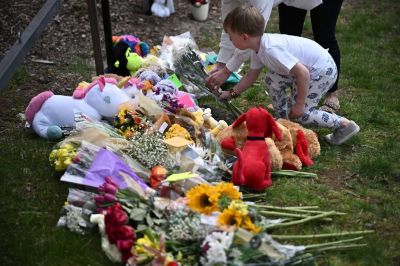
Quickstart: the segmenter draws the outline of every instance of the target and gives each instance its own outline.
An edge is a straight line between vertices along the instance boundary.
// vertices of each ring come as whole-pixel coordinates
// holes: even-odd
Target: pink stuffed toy
[[[247,139],[243,146],[242,150],[236,148],[236,154],[238,158],[233,167],[232,181],[235,185],[248,186],[257,192],[261,192],[272,184],[271,175],[270,160],[266,142],[265,141],[265,137],[271,137],[273,132],[279,141],[283,138],[277,124],[272,116],[268,112],[268,111],[260,107],[253,107],[236,119],[231,127],[235,128],[245,122],[248,132]]]

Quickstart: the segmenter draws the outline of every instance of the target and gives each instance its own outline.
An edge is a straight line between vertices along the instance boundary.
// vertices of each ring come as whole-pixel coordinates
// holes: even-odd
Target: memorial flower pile
[[[350,238],[346,236],[367,234],[372,231],[361,231],[306,235],[287,235],[275,229],[302,225],[311,222],[332,222],[334,217],[345,214],[334,211],[322,211],[316,206],[282,207],[265,204],[265,195],[250,194],[241,188],[222,180],[230,180],[232,167],[235,157],[225,155],[212,132],[210,120],[211,112],[206,115],[191,97],[196,94],[185,90],[185,97],[170,97],[162,90],[154,91],[150,88],[146,95],[135,89],[134,109],[123,107],[115,116],[112,125],[102,122],[85,120],[77,123],[76,131],[53,150],[49,157],[51,164],[58,171],[65,171],[60,180],[89,188],[92,193],[75,189],[65,206],[59,224],[81,235],[96,231],[101,235],[101,248],[111,261],[129,266],[144,265],[170,266],[185,265],[294,265],[313,260],[313,253],[318,251],[363,247],[362,236]],[[206,74],[195,50],[185,48],[181,51],[176,50],[175,71],[181,78],[182,82],[170,79],[165,84],[173,83],[174,90],[197,87],[199,94],[216,98],[204,85]],[[328,242],[293,244],[292,239],[322,239],[329,237],[341,237],[345,239]],[[152,77],[154,83],[168,79],[163,75],[170,72],[145,70],[147,75]],[[236,117],[241,113],[230,103],[224,103]],[[300,176],[299,172],[278,172],[282,174]],[[138,73],[137,80],[144,83],[144,75]]]

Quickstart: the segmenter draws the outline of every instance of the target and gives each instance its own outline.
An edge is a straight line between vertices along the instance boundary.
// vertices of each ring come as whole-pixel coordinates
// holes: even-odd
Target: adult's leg
[[[338,89],[338,85],[340,69],[340,51],[338,43],[335,35],[336,27],[337,20],[342,6],[343,0],[324,0],[322,4],[310,11],[314,40],[318,43],[323,47],[328,49],[336,64],[338,71],[338,77],[334,85],[329,91],[327,96],[329,96],[329,93],[334,93]]]
[[[305,19],[307,12],[306,10],[299,9],[294,7],[288,6],[283,3],[282,3],[278,5],[279,19],[279,27],[280,33],[285,34],[299,36],[301,36]]]
[[[235,50],[235,48],[232,42],[230,41],[229,36],[224,30],[222,30],[219,47],[220,47],[219,54],[218,52],[217,62],[221,63],[226,64],[232,56]],[[228,13],[241,4],[241,2],[237,0],[221,0],[222,4],[221,11],[222,20],[223,22]]]

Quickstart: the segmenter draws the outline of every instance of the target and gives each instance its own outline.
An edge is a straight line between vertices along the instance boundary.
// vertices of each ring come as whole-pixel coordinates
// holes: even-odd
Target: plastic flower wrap
[[[147,128],[149,128],[150,125],[145,116],[142,115],[134,111],[132,111],[127,108],[122,108],[119,112],[114,118],[114,125],[118,130],[119,133],[123,136],[128,139],[132,137],[134,135],[140,133],[138,134],[143,134]]]
[[[72,143],[62,143],[58,148],[54,148],[50,153],[49,158],[50,163],[54,167],[56,171],[63,171],[72,163],[73,159],[76,155],[77,149],[76,145]]]
[[[81,145],[77,151],[72,161],[73,161],[70,165],[70,166],[64,174],[62,178],[65,177],[70,176],[70,175],[75,177],[75,179],[82,178],[84,178],[98,152],[100,148],[97,146],[85,141],[83,141]]]
[[[69,182],[73,183],[97,188],[103,184],[105,180],[105,178],[111,176],[120,189],[128,186],[127,180],[131,179],[132,180],[145,191],[152,189],[138,176],[136,174],[122,158],[109,149],[101,148],[83,141],[81,146],[78,150],[73,162],[61,178],[61,181]]]
[[[92,199],[95,195],[94,193],[74,188],[70,188],[67,199],[62,209],[62,215],[57,222],[57,226],[62,227],[66,227],[73,232],[80,234],[84,234],[91,230],[94,225],[90,221],[90,215],[96,212],[96,207]]]

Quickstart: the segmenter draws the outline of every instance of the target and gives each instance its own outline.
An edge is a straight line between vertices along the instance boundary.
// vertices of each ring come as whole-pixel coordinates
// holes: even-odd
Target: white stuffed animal
[[[43,138],[48,139],[57,140],[62,137],[62,127],[75,127],[75,112],[78,111],[92,119],[99,120],[103,118],[110,119],[114,117],[118,112],[122,104],[128,104],[130,97],[117,87],[116,79],[101,77],[84,88],[77,88],[74,92],[73,96],[55,95],[50,91],[43,92],[32,98],[25,112],[26,118],[28,122],[33,128],[36,133]]]
[[[165,5],[165,0],[154,0],[154,2],[151,7],[151,11],[153,15],[160,17],[167,17],[174,12],[173,1],[171,0],[166,0],[168,1],[167,4],[168,6]]]

